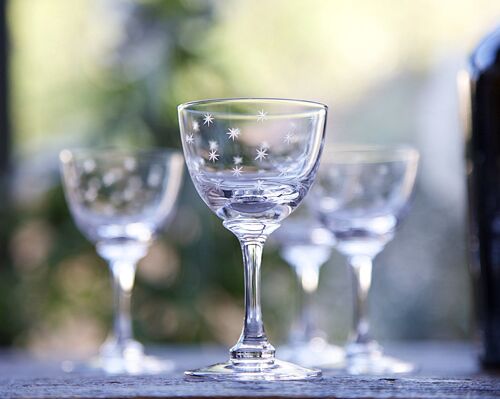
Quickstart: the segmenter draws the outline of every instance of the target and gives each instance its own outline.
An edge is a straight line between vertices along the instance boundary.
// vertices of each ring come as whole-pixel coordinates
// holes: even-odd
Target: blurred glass
[[[172,363],[144,355],[143,347],[133,336],[130,310],[132,293],[138,261],[145,257],[151,244],[159,231],[171,217],[181,184],[183,168],[183,158],[179,152],[162,150],[134,151],[106,150],[89,149],[83,150],[66,150],[60,153],[61,170],[67,202],[75,222],[87,239],[95,245],[97,252],[108,264],[112,279],[114,316],[113,329],[106,341],[100,348],[99,358],[91,366],[111,374],[126,373],[131,374],[160,373],[172,368]]]
[[[417,151],[409,147],[394,146],[374,147],[352,146],[326,152],[310,200],[319,220],[335,237],[335,248],[345,256],[350,267],[353,284],[354,298],[354,308],[353,325],[346,347],[346,372],[353,374],[382,374],[405,373],[415,370],[413,365],[385,356],[380,345],[372,338],[368,310],[368,295],[371,288],[373,260],[395,236],[396,230],[407,212],[416,177],[419,155]]]
[[[271,237],[270,243],[278,248],[280,255],[292,269],[296,275],[299,304],[297,312],[291,325],[286,344],[279,347],[280,356],[284,359],[307,366],[326,367],[338,367],[344,359],[344,350],[338,346],[329,343],[327,339],[328,334],[318,327],[317,294],[322,266],[330,259],[335,240],[332,234],[317,221],[306,198],[306,204],[295,211]]]

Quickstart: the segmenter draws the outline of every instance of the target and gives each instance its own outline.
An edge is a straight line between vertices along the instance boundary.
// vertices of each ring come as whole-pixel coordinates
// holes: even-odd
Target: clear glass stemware
[[[321,268],[330,258],[335,240],[332,234],[317,221],[310,206],[305,205],[291,215],[271,237],[272,244],[276,245],[279,249],[280,256],[290,265],[297,278],[299,297],[299,309],[291,327],[287,344],[279,347],[282,358],[308,367],[337,368],[342,366],[344,358],[344,352],[342,348],[328,342],[326,333],[319,328],[317,322],[318,316],[315,305]]]
[[[347,258],[352,274],[355,303],[354,307],[353,328],[346,349],[346,369],[350,374],[377,374],[410,372],[414,369],[414,365],[383,355],[381,346],[371,337],[367,306],[367,298],[371,283],[373,259],[394,236],[396,228],[406,213],[415,181],[419,156],[417,151],[408,147],[364,147],[354,146],[335,150],[325,153],[317,180],[312,192],[312,202],[315,206],[319,219],[327,229],[333,233],[336,239],[336,249]]]
[[[203,378],[253,380],[303,379],[318,376],[320,371],[301,367],[275,359],[275,348],[269,343],[263,324],[260,300],[260,269],[263,246],[267,238],[301,202],[309,190],[316,173],[323,144],[326,119],[326,106],[317,103],[295,100],[267,99],[222,99],[191,102],[179,106],[179,118],[181,135],[186,162],[193,182],[200,196],[211,210],[223,220],[223,225],[240,240],[243,255],[245,288],[245,312],[243,329],[239,340],[230,350],[230,361],[187,372],[187,375]]]
[[[108,262],[112,278],[114,316],[112,333],[101,347],[99,357],[90,365],[110,374],[125,373],[136,374],[161,372],[171,367],[171,362],[163,361],[144,355],[143,346],[133,338],[130,310],[132,290],[134,283],[137,262],[146,255],[149,246],[159,229],[164,226],[172,213],[182,180],[183,158],[180,152],[165,150],[133,151],[81,149],[83,150],[63,150],[60,155],[62,177],[67,201],[75,223],[88,240],[95,244],[98,254]]]

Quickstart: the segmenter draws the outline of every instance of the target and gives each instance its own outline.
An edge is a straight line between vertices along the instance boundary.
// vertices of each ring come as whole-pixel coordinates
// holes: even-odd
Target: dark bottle
[[[481,359],[484,367],[500,367],[500,26],[480,43],[470,58],[468,78],[469,82],[470,96],[465,112],[466,119],[467,143],[466,149],[468,182],[470,232],[469,237],[470,263],[474,284],[474,288],[481,338]]]

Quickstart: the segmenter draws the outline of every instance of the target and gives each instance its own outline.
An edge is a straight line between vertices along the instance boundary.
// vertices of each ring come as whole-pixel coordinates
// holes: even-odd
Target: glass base
[[[102,346],[100,350],[99,355],[87,362],[87,363],[75,364],[71,362],[64,362],[62,366],[63,370],[67,372],[79,371],[80,372],[101,372],[112,375],[123,374],[129,375],[158,374],[174,370],[174,362],[167,360],[145,355],[143,345],[133,339],[118,343],[115,339],[109,338]]]
[[[248,367],[237,367],[231,362],[215,364],[201,369],[186,371],[185,375],[189,377],[194,377],[198,379],[213,380],[257,381],[302,380],[316,378],[321,376],[321,371],[317,369],[311,369],[303,367],[283,361],[275,360],[273,364],[269,366],[252,368]]]
[[[306,367],[316,367],[334,369],[338,369],[344,367],[345,353],[341,347],[331,344],[322,338],[317,337],[308,342],[289,344],[285,346],[279,347],[279,354],[282,359],[296,363]]]
[[[375,341],[368,344],[349,344],[346,348],[346,360],[345,371],[349,374],[357,375],[361,374],[370,375],[385,375],[410,373],[417,370],[414,364],[384,355],[380,346]]]
[[[171,361],[150,356],[143,356],[142,358],[132,361],[128,359],[114,359],[99,357],[92,358],[87,362],[82,362],[66,361],[62,362],[61,367],[64,372],[71,373],[90,373],[88,374],[102,373],[110,375],[149,375],[169,372],[174,370],[174,363]]]
[[[112,358],[102,357],[102,356],[92,360],[89,364],[90,367],[101,370],[105,373],[114,375],[117,374],[140,375],[147,374],[156,374],[168,372],[173,370],[174,366],[173,362],[171,361],[151,356],[141,355],[143,356],[134,359],[124,358]]]

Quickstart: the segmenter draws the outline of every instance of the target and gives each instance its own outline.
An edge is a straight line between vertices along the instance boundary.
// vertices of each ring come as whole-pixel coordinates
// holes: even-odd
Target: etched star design
[[[267,152],[267,148],[261,147],[260,149],[256,149],[257,155],[256,154],[255,160],[257,160],[261,161],[265,159],[268,155]]]
[[[210,124],[213,124],[214,117],[209,113],[207,113],[203,115],[203,124],[206,125],[210,126]]]
[[[217,142],[213,140],[210,140],[209,143],[209,149],[212,150],[217,150],[218,148],[219,147]]]
[[[232,173],[233,175],[238,177],[241,176],[242,172],[242,166],[234,166],[236,167],[232,168]]]
[[[263,122],[266,118],[267,120],[267,112],[263,111],[265,110],[260,110],[258,113],[257,117],[257,121],[259,122]]]
[[[215,180],[215,188],[218,190],[220,190],[222,185],[223,181],[222,179],[219,179]]]
[[[233,141],[238,138],[241,132],[239,128],[229,128],[227,133],[226,134],[230,137],[228,138],[233,140]]]
[[[192,172],[193,175],[196,180],[201,180],[203,178],[204,172],[203,170],[196,170]]]
[[[294,134],[292,132],[288,132],[285,136],[284,139],[283,139],[286,144],[290,144],[293,140],[294,138]]]
[[[185,140],[186,143],[188,144],[192,144],[194,141],[194,136],[192,133],[188,135],[186,135]]]
[[[263,187],[264,181],[262,180],[257,180],[256,186],[256,190],[259,191],[263,191]]]
[[[237,165],[241,164],[243,159],[242,158],[241,156],[235,156],[234,158],[233,156],[233,161],[235,165]]]
[[[198,132],[199,130],[199,122],[195,120],[193,120],[192,125],[192,129],[194,132]]]
[[[281,170],[280,168],[280,172],[279,176],[281,177],[282,175],[283,177],[288,175],[289,171],[289,169],[287,168],[282,168]]]
[[[209,161],[216,162],[219,158],[219,154],[218,154],[216,149],[212,149],[209,153]]]

